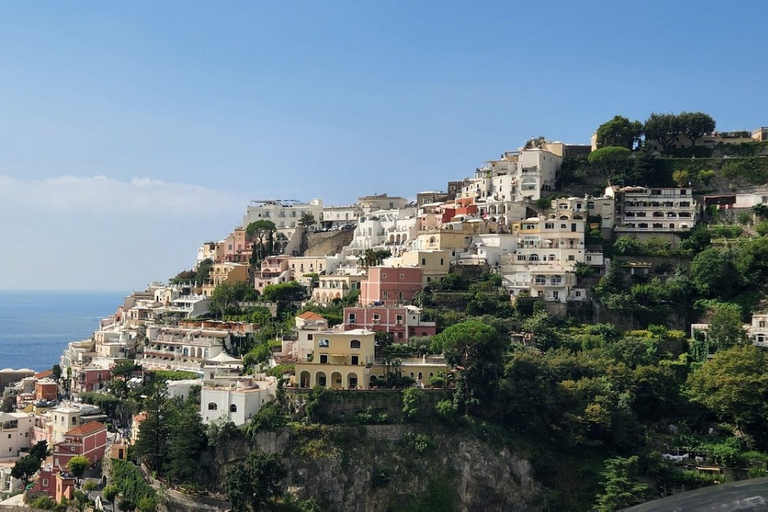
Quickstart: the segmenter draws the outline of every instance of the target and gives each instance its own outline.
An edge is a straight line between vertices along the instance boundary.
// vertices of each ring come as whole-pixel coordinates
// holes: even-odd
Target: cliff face
[[[538,510],[539,486],[534,480],[530,463],[514,455],[507,449],[493,446],[465,436],[447,433],[432,435],[428,429],[401,425],[381,425],[364,427],[318,426],[289,427],[276,432],[264,432],[257,435],[252,445],[243,439],[231,439],[220,443],[203,466],[208,470],[202,477],[208,485],[222,489],[227,469],[245,458],[251,449],[281,454],[289,474],[285,482],[288,490],[300,499],[315,498],[327,509],[345,512],[385,512],[391,510],[499,511]]]

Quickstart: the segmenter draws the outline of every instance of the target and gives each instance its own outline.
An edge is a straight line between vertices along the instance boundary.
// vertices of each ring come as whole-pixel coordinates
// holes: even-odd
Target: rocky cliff
[[[531,464],[503,447],[492,446],[473,438],[447,432],[438,434],[423,426],[389,425],[357,426],[315,426],[288,426],[275,432],[261,432],[251,443],[240,437],[220,442],[204,463],[201,477],[208,485],[222,489],[227,469],[245,458],[250,449],[281,454],[289,474],[284,485],[299,499],[315,498],[325,509],[343,512],[383,512],[393,510],[518,511],[539,510],[541,487],[534,481]]]

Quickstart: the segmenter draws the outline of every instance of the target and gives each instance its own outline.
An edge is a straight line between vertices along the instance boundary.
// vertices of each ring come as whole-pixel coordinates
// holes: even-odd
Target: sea
[[[16,291],[0,290],[0,368],[27,368],[37,371],[49,369],[55,364],[59,363],[60,357],[69,342],[90,338],[98,327],[100,319],[113,315],[128,293],[112,292],[38,291]]]

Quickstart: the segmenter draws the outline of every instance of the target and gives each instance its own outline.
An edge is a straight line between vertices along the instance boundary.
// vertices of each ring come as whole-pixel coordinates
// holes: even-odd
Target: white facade
[[[311,214],[318,223],[322,217],[323,211],[323,204],[321,199],[315,199],[307,203],[303,203],[295,200],[273,200],[255,200],[248,206],[242,222],[242,227],[246,227],[252,222],[260,220],[268,220],[274,223],[278,229],[289,228],[296,228],[302,215],[307,214]]]
[[[345,206],[334,206],[324,207],[322,211],[322,217],[318,220],[324,228],[329,228],[337,226],[342,226],[350,224],[356,224],[359,218],[363,213],[362,208],[358,205],[349,205]]]
[[[265,404],[276,398],[277,382],[275,378],[260,375],[255,377],[241,377],[233,379],[217,379],[213,382],[207,381],[201,391],[201,414],[203,423],[208,424],[222,417],[226,418],[238,426],[246,424]]]
[[[417,226],[416,207],[393,210],[382,210],[360,217],[355,231],[353,240],[348,247],[351,250],[361,252],[366,249],[379,247],[384,248],[396,249],[403,246],[417,235]]]
[[[517,151],[504,153],[499,160],[494,160],[487,162],[476,170],[474,178],[466,179],[459,194],[460,197],[468,197],[489,202],[519,202],[525,199],[536,200],[542,198],[542,192],[547,192],[555,189],[557,174],[562,163],[562,157],[540,148],[530,148]]]
[[[699,220],[699,204],[694,200],[691,188],[664,188],[626,187],[618,191],[622,198],[622,207],[621,214],[617,215],[615,229],[616,233],[637,233],[641,232],[662,233],[691,230]]]
[[[752,315],[751,323],[747,327],[748,334],[750,339],[755,345],[763,347],[768,347],[768,314],[764,313],[756,313]]]
[[[5,459],[19,457],[23,455],[22,450],[26,450],[30,448],[30,438],[34,421],[34,415],[25,413],[0,413],[0,459]]]
[[[16,461],[13,459],[3,460],[0,456],[0,501],[7,499],[13,494],[21,490],[22,481],[12,477],[11,473]]]

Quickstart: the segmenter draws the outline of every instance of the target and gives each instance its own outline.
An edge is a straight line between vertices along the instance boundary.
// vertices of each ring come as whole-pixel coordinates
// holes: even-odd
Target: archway
[[[356,389],[358,386],[358,378],[357,374],[353,373],[349,373],[347,376],[347,388],[352,389]]]
[[[310,380],[311,376],[309,372],[307,371],[302,371],[300,374],[299,383],[299,387],[305,388],[309,388],[310,386]]]
[[[330,387],[333,389],[338,389],[342,388],[343,383],[342,378],[342,376],[340,372],[333,372],[331,375],[331,380]]]
[[[315,381],[316,385],[323,387],[327,387],[327,377],[325,373],[326,372],[320,371],[316,373],[315,377]]]

